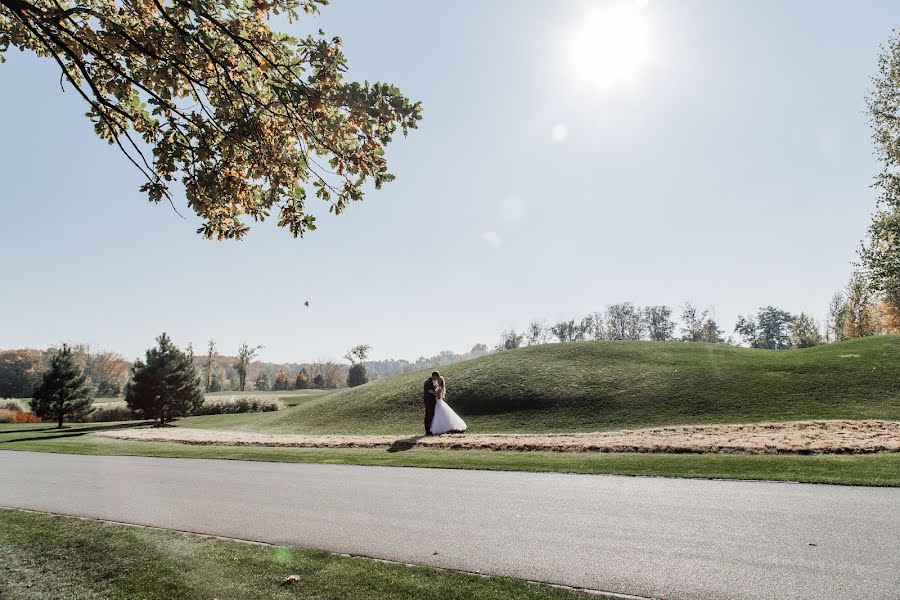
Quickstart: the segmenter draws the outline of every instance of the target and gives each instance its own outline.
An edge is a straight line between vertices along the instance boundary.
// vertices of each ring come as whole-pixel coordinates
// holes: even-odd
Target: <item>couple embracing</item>
[[[430,378],[425,380],[423,390],[423,399],[425,406],[425,416],[424,423],[426,436],[437,435],[450,432],[461,432],[466,430],[467,424],[445,403],[446,393],[446,384],[444,378],[435,370]]]

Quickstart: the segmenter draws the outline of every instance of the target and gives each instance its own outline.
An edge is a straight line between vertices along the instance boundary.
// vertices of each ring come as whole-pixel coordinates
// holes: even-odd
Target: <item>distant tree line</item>
[[[403,359],[390,359],[375,361],[370,360],[365,362],[368,374],[370,379],[389,376],[400,373],[436,368],[483,356],[490,353],[491,349],[483,343],[477,343],[468,352],[460,353],[455,353],[449,350],[445,350],[431,357],[420,357],[414,361]]]
[[[94,350],[90,345],[80,344],[65,347],[72,360],[85,374],[85,388],[92,397],[109,397],[122,395],[129,380],[129,371],[130,363],[120,355],[113,352]],[[43,374],[49,370],[52,361],[58,353],[57,349],[51,348],[45,350],[27,349],[0,350],[0,397],[31,397],[42,381]]]
[[[777,349],[804,348],[859,337],[900,332],[896,309],[885,296],[874,289],[864,272],[856,271],[847,286],[832,297],[824,324],[803,312],[795,314],[773,306],[762,307],[753,315],[740,315],[733,330],[741,342],[752,348]],[[532,320],[524,330],[507,329],[502,332],[495,350],[499,351],[546,343],[594,340],[632,340],[675,341],[738,344],[732,337],[726,339],[710,308],[698,309],[691,301],[681,307],[680,320],[676,324],[671,307],[663,305],[640,307],[628,302],[608,305],[606,310],[589,313],[581,318],[557,321]]]
[[[710,308],[700,309],[689,302],[682,307],[680,331],[676,334],[677,325],[670,307],[662,305],[640,307],[629,302],[608,305],[604,310],[589,313],[580,318],[552,322],[536,319],[531,321],[522,333],[511,328],[503,331],[496,350],[508,350],[520,347],[555,342],[560,343],[591,340],[642,340],[669,341],[677,339],[697,342],[724,343],[723,332],[714,318]]]

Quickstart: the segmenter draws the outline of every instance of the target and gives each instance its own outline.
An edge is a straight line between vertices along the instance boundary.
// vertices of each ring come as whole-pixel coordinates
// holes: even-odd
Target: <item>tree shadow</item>
[[[120,423],[90,427],[80,427],[76,429],[70,429],[66,427],[60,429],[55,426],[38,428],[31,428],[26,430],[8,431],[0,432],[0,444],[7,444],[26,441],[34,441],[56,439],[83,436],[90,433],[101,431],[142,427],[148,425],[149,421],[135,421],[137,422]],[[4,439],[4,436],[24,432],[48,432],[48,434],[28,437],[20,437],[12,439]],[[54,435],[49,432],[56,432]]]
[[[392,453],[400,452],[409,450],[416,446],[417,441],[423,438],[425,436],[416,436],[407,438],[394,441],[387,450],[387,452]]]

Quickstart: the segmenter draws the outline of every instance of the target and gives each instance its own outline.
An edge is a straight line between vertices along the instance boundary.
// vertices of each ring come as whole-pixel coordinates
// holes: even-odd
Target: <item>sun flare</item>
[[[571,76],[578,84],[603,89],[630,85],[636,82],[644,66],[651,61],[653,53],[650,24],[645,10],[637,3],[618,3],[591,7],[586,12],[579,23],[569,32],[566,42],[566,61]]]

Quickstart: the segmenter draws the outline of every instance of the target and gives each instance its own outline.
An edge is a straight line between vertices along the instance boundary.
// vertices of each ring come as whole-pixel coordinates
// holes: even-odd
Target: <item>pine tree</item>
[[[255,389],[259,391],[265,391],[269,390],[270,385],[268,376],[265,372],[261,372],[258,376],[255,382]]]
[[[204,368],[205,378],[205,391],[208,392],[212,391],[213,379],[214,373],[217,371],[218,365],[216,361],[217,352],[214,340],[210,339],[208,345],[207,360]]]
[[[65,416],[77,418],[89,413],[93,399],[90,397],[85,375],[76,362],[71,348],[64,344],[60,350],[51,358],[49,370],[44,374],[42,382],[33,394],[32,409],[37,416],[43,419],[53,419],[58,423],[58,427],[62,429]]]
[[[223,378],[218,367],[212,371],[210,379],[209,392],[217,392],[222,391],[224,387]]]
[[[158,426],[162,426],[168,421],[191,414],[204,400],[198,375],[192,364],[190,357],[175,346],[164,332],[157,340],[157,347],[147,350],[145,361],[136,360],[132,368],[133,378],[126,391],[126,402],[131,409],[144,418],[151,418],[158,421]]]
[[[349,369],[347,380],[347,385],[350,387],[356,387],[364,384],[368,382],[368,376],[366,366],[360,362],[352,365]]]

